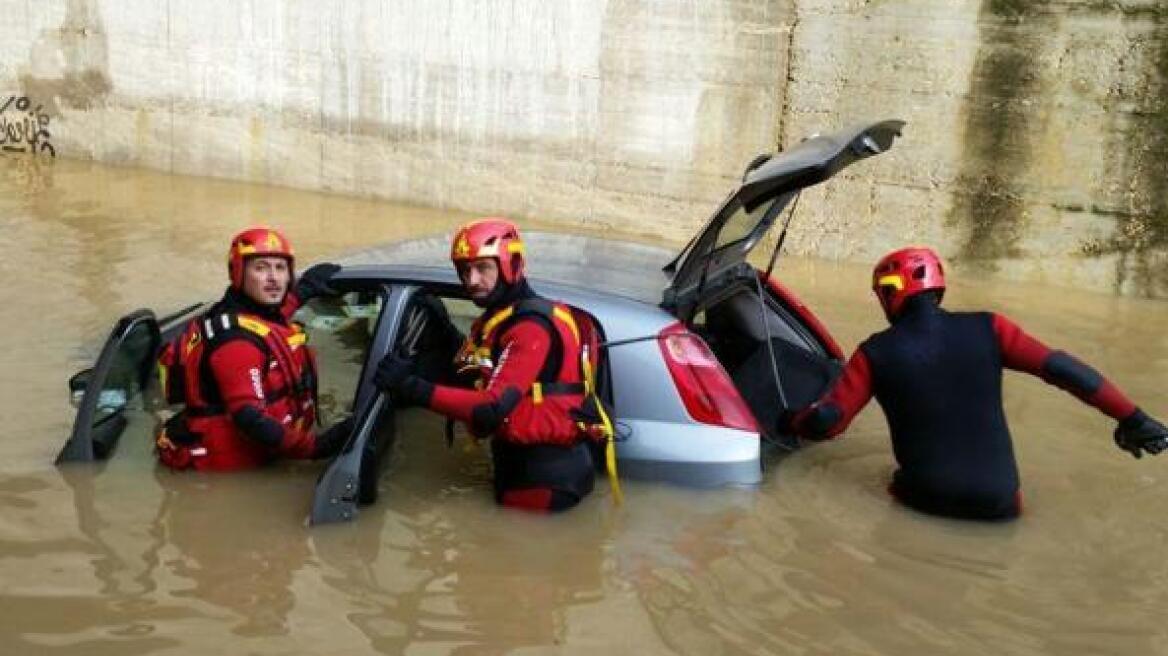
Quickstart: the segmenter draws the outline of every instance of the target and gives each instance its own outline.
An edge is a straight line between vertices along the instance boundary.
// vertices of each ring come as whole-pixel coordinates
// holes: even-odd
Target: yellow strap
[[[510,317],[514,312],[514,306],[510,306],[505,309],[492,316],[484,325],[482,331],[482,342],[486,343],[489,342],[488,337],[498,324]]]
[[[305,344],[307,341],[307,334],[302,332],[298,332],[291,335],[286,340],[289,346],[299,346]]]
[[[535,382],[532,387],[532,395],[534,404],[538,405],[542,403],[543,399],[542,384],[539,382]]]
[[[593,393],[594,388],[593,381],[594,379],[587,345],[583,345],[581,352],[581,367],[586,396]]]
[[[239,326],[248,330],[262,337],[266,337],[270,333],[271,329],[260,321],[252,318],[240,315],[237,319]]]
[[[622,491],[617,473],[615,443],[613,439],[609,438],[606,444],[606,466],[615,505],[622,505],[624,501]]]
[[[606,469],[613,495],[615,505],[623,505],[623,493],[620,485],[617,467],[615,444],[615,433],[613,425],[600,399],[596,397],[595,404],[601,419],[604,436],[606,442],[605,451]]]
[[[166,395],[168,374],[169,367],[159,361],[158,366],[158,371],[161,388],[164,395]],[[186,393],[184,389],[182,393]]]
[[[553,317],[565,323],[570,329],[577,344],[580,344],[580,337],[579,330],[575,321],[570,312],[562,307],[557,306],[553,308]]]
[[[606,469],[613,495],[614,503],[618,505],[623,504],[623,494],[620,484],[617,468],[615,444],[615,430],[600,398],[596,397],[594,402],[600,416],[602,430],[605,441],[605,453]],[[584,345],[581,351],[581,363],[586,396],[594,395],[594,378],[587,345]],[[586,429],[583,423],[577,423],[582,430]]]

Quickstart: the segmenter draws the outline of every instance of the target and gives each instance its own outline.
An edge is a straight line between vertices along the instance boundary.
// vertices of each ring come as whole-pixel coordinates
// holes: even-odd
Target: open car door
[[[389,451],[397,437],[395,424],[396,410],[390,397],[376,388],[372,381],[373,372],[384,355],[392,349],[403,357],[413,359],[425,376],[441,381],[435,371],[449,367],[459,343],[451,343],[451,330],[457,333],[444,306],[429,290],[409,285],[395,285],[388,294],[374,340],[368,352],[359,391],[355,400],[354,431],[340,452],[321,474],[316,486],[309,518],[310,525],[347,521],[355,519],[360,506],[374,503],[377,499],[379,478],[389,459]]]
[[[408,356],[414,355],[414,349],[426,326],[426,316],[411,301],[415,288],[398,285],[389,290],[374,337],[369,349],[354,406],[354,430],[341,450],[320,475],[315,488],[308,522],[313,525],[353,520],[356,516],[360,506],[374,503],[378,495],[378,480],[396,435],[394,408],[387,396],[373,385],[372,376],[378,363],[391,347]]]
[[[161,336],[158,322],[150,309],[140,309],[123,317],[118,321],[102,349],[94,367],[79,372],[70,379],[69,386],[73,401],[78,409],[71,434],[55,461],[58,465],[65,462],[105,460],[112,454],[120,437],[128,422],[125,413],[130,402],[145,390],[151,378],[155,358],[161,343]]]
[[[828,135],[814,136],[763,161],[745,174],[742,183],[719,208],[701,231],[664,270],[672,278],[663,296],[662,306],[683,321],[689,322],[707,298],[742,276],[751,277],[757,275],[744,261],[773,225],[782,211],[803,189],[827,180],[852,163],[887,151],[905,123],[899,120],[888,120],[853,127]]]
[[[112,455],[118,441],[130,420],[127,411],[135,399],[141,397],[156,378],[156,358],[162,343],[173,338],[191,316],[205,306],[197,303],[158,319],[150,309],[139,309],[118,320],[102,348],[94,366],[74,374],[69,381],[71,401],[78,410],[70,436],[54,462],[58,465],[65,462],[105,460]]]

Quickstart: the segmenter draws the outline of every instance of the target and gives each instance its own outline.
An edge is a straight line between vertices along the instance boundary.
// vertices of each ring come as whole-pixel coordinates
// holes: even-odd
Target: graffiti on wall
[[[50,118],[40,105],[35,106],[28,96],[10,96],[0,104],[0,152],[17,154],[40,155],[44,154],[55,159],[55,150],[50,141],[51,135],[49,131]]]

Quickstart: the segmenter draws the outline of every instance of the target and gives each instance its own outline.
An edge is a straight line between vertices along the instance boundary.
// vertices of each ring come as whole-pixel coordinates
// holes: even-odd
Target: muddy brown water
[[[646,654],[1168,654],[1168,510],[1168,457],[1134,460],[1113,448],[1109,420],[1035,379],[1009,374],[1005,388],[1028,508],[1022,520],[1007,524],[973,524],[923,516],[895,506],[883,491],[892,467],[883,420],[874,406],[864,411],[843,439],[769,461],[765,481],[757,490],[697,491],[626,481],[626,505],[614,508],[606,483],[578,510],[551,519],[501,511],[489,502],[486,454],[461,445],[447,451],[437,418],[417,410],[400,418],[402,437],[382,486],[382,499],[351,524],[307,529],[303,523],[319,464],[289,464],[238,475],[175,475],[155,469],[145,435],[127,433],[116,457],[104,466],[53,467],[73,417],[64,386],[69,374],[89,363],[114,318],[141,305],[166,310],[218,294],[223,284],[225,242],[234,231],[254,219],[282,224],[306,261],[375,243],[448,230],[465,216],[359,200],[61,161],[47,168],[0,159],[0,300],[5,348],[0,349],[0,414],[5,424],[0,463],[0,654]],[[1168,416],[1166,304],[1027,285],[982,282],[958,275],[949,290],[948,306],[1002,310],[1043,339],[1095,364],[1155,415]],[[782,277],[816,309],[848,351],[883,320],[865,288],[867,267],[794,259],[781,262]]]

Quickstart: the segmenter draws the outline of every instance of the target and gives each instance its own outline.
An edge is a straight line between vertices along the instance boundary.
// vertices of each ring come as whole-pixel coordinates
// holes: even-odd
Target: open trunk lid
[[[749,254],[772,226],[783,209],[805,188],[827,180],[852,163],[887,151],[905,123],[899,120],[886,120],[874,123],[858,125],[832,134],[812,136],[786,151],[774,155],[746,173],[741,184],[718,209],[704,227],[663,271],[672,278],[663,295],[662,306],[685,322],[691,318],[705,293],[719,289],[736,276]]]

